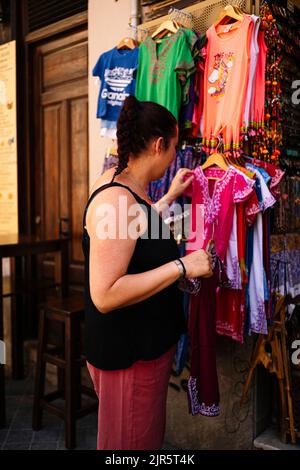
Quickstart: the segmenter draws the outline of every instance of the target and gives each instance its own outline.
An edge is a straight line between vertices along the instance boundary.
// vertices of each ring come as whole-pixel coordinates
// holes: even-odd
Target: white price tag
[[[226,33],[230,31],[232,27],[232,25],[229,25],[225,28],[224,28],[223,32]]]

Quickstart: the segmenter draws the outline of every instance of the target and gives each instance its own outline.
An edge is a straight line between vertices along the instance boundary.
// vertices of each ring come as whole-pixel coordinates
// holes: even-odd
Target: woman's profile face
[[[159,149],[156,155],[154,168],[153,169],[154,175],[153,179],[157,179],[161,178],[164,174],[166,170],[171,164],[175,158],[176,154],[176,147],[178,143],[178,129],[176,126],[176,135],[169,140],[169,144],[167,150],[161,142],[159,145]]]

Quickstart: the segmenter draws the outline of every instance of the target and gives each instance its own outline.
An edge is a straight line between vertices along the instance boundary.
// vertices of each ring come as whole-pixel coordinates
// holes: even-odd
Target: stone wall
[[[180,387],[180,392],[169,386],[167,409],[167,424],[165,441],[180,449],[211,449],[215,450],[232,449],[251,449],[254,435],[254,413],[253,392],[250,393],[250,397],[245,405],[240,408],[240,399],[252,349],[252,339],[248,340],[243,346],[230,339],[223,337],[218,337],[217,346],[217,362],[221,401],[221,414],[217,417],[207,417],[199,415],[193,416],[189,415],[187,394],[181,386],[181,381],[188,378],[188,372],[185,368],[180,377],[172,377],[171,382]]]

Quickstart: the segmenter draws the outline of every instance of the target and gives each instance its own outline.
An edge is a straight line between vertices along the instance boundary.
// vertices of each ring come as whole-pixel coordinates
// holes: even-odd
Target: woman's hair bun
[[[134,96],[129,95],[125,100],[121,109],[117,124],[118,156],[119,159],[117,168],[115,172],[115,176],[121,173],[127,167],[130,155],[134,157],[146,149],[150,141],[154,138],[163,137],[166,149],[168,146],[171,138],[176,135],[177,121],[171,112],[162,106],[154,102],[140,101]]]
[[[129,121],[133,121],[137,119],[138,119],[138,113],[140,109],[140,103],[135,96],[131,95],[130,95],[125,99],[121,112],[123,116],[122,117]]]

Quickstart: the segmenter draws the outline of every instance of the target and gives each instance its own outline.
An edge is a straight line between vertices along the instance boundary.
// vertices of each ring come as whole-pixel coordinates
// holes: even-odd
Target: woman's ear
[[[163,137],[160,137],[155,140],[155,152],[159,154],[160,153],[163,151],[164,147],[164,141]]]

